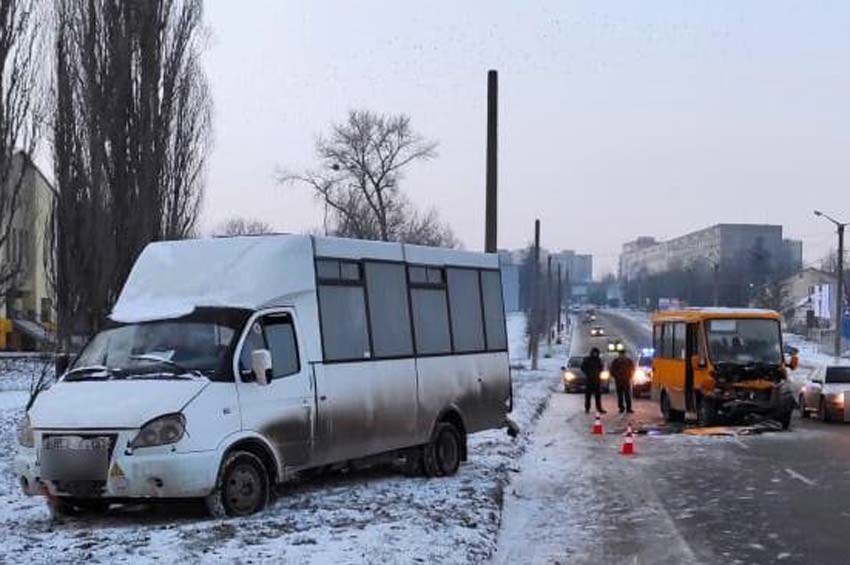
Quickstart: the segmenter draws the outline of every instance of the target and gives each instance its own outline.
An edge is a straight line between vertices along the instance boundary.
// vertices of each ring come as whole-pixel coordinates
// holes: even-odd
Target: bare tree
[[[299,173],[282,173],[278,179],[283,183],[300,183],[309,187],[330,213],[333,227],[326,230],[340,236],[387,241],[400,241],[429,245],[456,246],[457,242],[450,229],[439,221],[436,211],[432,210],[424,214],[418,212],[401,190],[400,185],[405,169],[414,162],[429,160],[436,156],[436,143],[427,140],[413,130],[408,115],[383,115],[364,110],[350,111],[346,122],[333,125],[330,137],[317,139],[316,150],[319,161],[318,168]]]
[[[42,52],[41,36],[37,29],[38,17],[35,0],[1,0],[0,5],[0,248],[6,252],[0,264],[0,292],[5,292],[13,283],[22,267],[22,256],[15,249],[13,233],[16,224],[15,220],[26,197],[22,192],[25,178],[31,164],[30,159],[35,149],[43,117],[42,111],[39,80],[39,68]]]
[[[209,145],[211,103],[205,77],[199,61],[203,36],[201,0],[160,0],[121,2],[110,0],[57,0],[54,7],[55,57],[53,124],[53,158],[58,191],[52,217],[56,291],[60,339],[65,340],[71,335],[95,331],[111,307],[138,253],[150,241],[193,236],[203,193],[204,164]]]
[[[257,235],[274,233],[274,229],[267,223],[261,220],[238,217],[234,217],[228,219],[223,222],[214,230],[213,234],[219,236]]]

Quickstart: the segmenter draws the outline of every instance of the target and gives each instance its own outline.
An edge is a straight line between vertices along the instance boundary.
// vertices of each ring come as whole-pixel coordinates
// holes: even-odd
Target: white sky
[[[278,187],[273,176],[279,168],[301,169],[314,163],[313,138],[353,107],[411,115],[415,129],[439,143],[439,159],[412,167],[403,186],[421,207],[435,206],[470,250],[483,248],[486,70],[493,67],[500,72],[500,247],[522,247],[531,237],[534,217],[542,218],[544,246],[593,253],[597,275],[614,269],[621,244],[641,234],[667,238],[722,221],[784,224],[787,237],[803,238],[806,260],[814,262],[834,244],[833,228],[811,214],[816,206],[850,220],[850,32],[850,4],[839,2],[654,2],[650,3],[442,1],[427,2],[207,0],[206,21],[211,37],[205,57],[215,105],[215,146],[210,162],[203,225],[208,229],[233,214],[264,219],[281,231],[301,231],[321,225],[321,211],[305,188]]]

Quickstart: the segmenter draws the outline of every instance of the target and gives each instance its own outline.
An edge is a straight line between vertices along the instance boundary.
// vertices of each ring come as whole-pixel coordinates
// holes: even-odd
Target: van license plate
[[[43,439],[40,454],[41,477],[48,480],[105,480],[108,469],[109,457],[110,437],[48,436]]]

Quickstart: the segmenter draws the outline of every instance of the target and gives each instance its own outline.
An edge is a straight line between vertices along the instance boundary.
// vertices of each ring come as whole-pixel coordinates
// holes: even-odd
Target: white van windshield
[[[105,376],[113,378],[135,378],[149,376],[184,376],[188,374],[202,375],[219,381],[231,373],[229,360],[234,340],[246,316],[224,312],[211,316],[209,312],[200,312],[178,319],[119,325],[99,332],[88,344],[77,359],[65,380],[101,379]],[[103,367],[100,373],[86,369]]]

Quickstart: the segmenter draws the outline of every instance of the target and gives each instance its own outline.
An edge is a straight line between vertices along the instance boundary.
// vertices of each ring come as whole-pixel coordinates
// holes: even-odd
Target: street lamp
[[[844,289],[843,274],[844,234],[845,228],[850,222],[841,222],[820,211],[816,210],[813,213],[818,217],[822,217],[833,223],[837,227],[838,239],[837,269],[838,267],[837,280],[836,321],[835,348],[834,354],[837,359],[841,354],[841,336],[844,307],[845,290]]]

